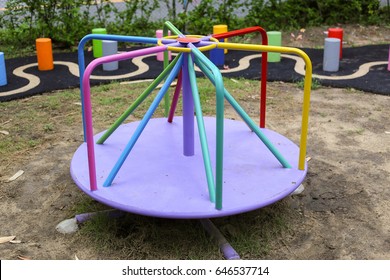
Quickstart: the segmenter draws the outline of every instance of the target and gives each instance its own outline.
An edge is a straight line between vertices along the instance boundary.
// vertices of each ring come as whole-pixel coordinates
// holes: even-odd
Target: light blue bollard
[[[4,86],[7,85],[7,79],[5,63],[4,57],[4,53],[2,52],[0,52],[0,86]]]
[[[116,54],[117,54],[118,48],[118,42],[116,41],[106,40],[102,40],[102,55],[105,56]],[[104,63],[103,66],[103,70],[106,71],[111,71],[118,70],[119,64],[118,66],[118,61],[112,61],[114,62]]]
[[[337,38],[326,38],[325,41],[324,51],[323,64],[323,71],[332,72],[336,72],[340,69],[339,68],[340,46],[341,40]]]

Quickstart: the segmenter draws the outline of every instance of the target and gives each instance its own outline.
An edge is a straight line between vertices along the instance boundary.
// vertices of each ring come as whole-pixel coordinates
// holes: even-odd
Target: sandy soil
[[[263,258],[270,259],[390,259],[390,130],[389,97],[356,91],[351,89],[321,88],[312,91],[310,123],[308,144],[309,168],[303,193],[285,199],[286,211],[291,212],[289,228],[272,242],[272,250]],[[80,144],[80,131],[64,122],[61,133],[52,137],[51,141],[43,146],[15,156],[7,165],[0,168],[0,225],[0,236],[14,235],[21,243],[0,243],[0,259],[30,258],[35,259],[75,259],[75,254],[82,259],[101,259],[94,247],[78,243],[81,238],[76,235],[64,235],[57,232],[55,228],[60,221],[67,219],[74,201],[84,195],[76,188],[69,174],[69,164],[74,151]],[[276,82],[269,85],[268,126],[297,142],[300,126],[300,107],[302,91],[294,84]],[[290,45],[319,46],[323,30],[319,29],[306,30],[301,41],[289,36],[283,39]],[[349,34],[348,45],[374,43],[363,36],[371,31],[355,25],[347,28]],[[258,100],[253,93],[240,100],[254,118],[258,105]],[[369,33],[379,41],[389,40],[390,30],[385,28]],[[4,182],[18,170],[24,170],[24,174],[13,182]],[[310,40],[309,32],[318,35],[317,41]],[[1,120],[2,127],[6,128],[5,120]]]

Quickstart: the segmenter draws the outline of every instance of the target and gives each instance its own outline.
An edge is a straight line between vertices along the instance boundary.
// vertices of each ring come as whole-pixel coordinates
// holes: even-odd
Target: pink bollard
[[[163,30],[156,30],[156,38],[161,39],[163,36]],[[163,61],[164,59],[164,53],[162,52],[158,53],[157,54],[157,60],[159,61]],[[168,60],[171,61],[171,53],[169,50],[168,55]],[[170,30],[168,30],[168,36],[172,35],[171,34]]]
[[[389,47],[389,51],[388,62],[388,66],[387,70],[390,71],[390,45]]]

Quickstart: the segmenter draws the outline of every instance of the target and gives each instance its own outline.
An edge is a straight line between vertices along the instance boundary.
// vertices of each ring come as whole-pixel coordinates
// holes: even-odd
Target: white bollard
[[[339,69],[340,49],[340,46],[341,40],[337,38],[326,38],[325,41],[324,51],[323,64],[323,71],[332,72],[337,72]]]
[[[117,53],[118,47],[117,41],[105,40],[103,40],[102,43],[102,52],[103,56],[105,56],[112,55]],[[106,71],[113,71],[118,69],[118,61],[113,61],[115,62],[104,63],[103,66],[103,70]]]

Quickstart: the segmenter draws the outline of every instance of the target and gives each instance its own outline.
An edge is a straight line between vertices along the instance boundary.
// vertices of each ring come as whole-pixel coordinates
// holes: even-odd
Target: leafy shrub
[[[9,0],[6,5],[6,9],[0,16],[0,27],[9,31],[9,35],[6,40],[17,42],[20,44],[31,44],[37,37],[50,37],[55,42],[60,42],[68,46],[73,45],[81,34],[85,34],[85,30],[90,27],[90,18],[88,9],[81,9],[85,1],[79,0],[65,0],[61,1],[53,0]]]
[[[268,30],[285,30],[311,26],[328,25],[341,23],[380,24],[390,22],[390,6],[380,9],[380,0],[324,0],[320,1],[312,0],[251,0],[247,1],[237,0],[203,0],[190,11],[186,9],[193,0],[125,0],[125,9],[120,10],[108,0],[99,1],[95,0],[8,0],[6,6],[6,10],[0,13],[0,27],[1,43],[12,48],[27,49],[34,45],[36,37],[50,37],[55,44],[65,47],[75,46],[82,37],[90,33],[93,27],[106,27],[109,33],[114,34],[154,36],[154,30],[161,28],[163,20],[157,21],[151,20],[152,13],[164,4],[168,11],[165,20],[170,20],[183,32],[195,34],[207,34],[212,33],[212,26],[216,24],[227,24],[230,29],[238,29],[245,26],[259,25]],[[177,14],[176,9],[181,4],[185,10]],[[247,15],[243,18],[239,18],[238,14],[246,11]]]
[[[195,34],[208,34],[212,33],[213,25],[220,24],[225,24],[232,28],[237,29],[244,25],[243,24],[244,20],[238,18],[237,13],[238,9],[242,8],[239,0],[225,0],[217,1],[207,0],[203,0],[191,11],[187,12],[185,11],[179,14],[179,19],[176,23],[180,30],[184,30],[188,33]]]
[[[351,0],[347,1],[341,0],[324,0],[320,1],[312,0],[288,0],[284,1],[278,0],[252,0],[248,2],[248,15],[245,22],[250,25],[260,25],[267,29],[275,29],[284,30],[303,27],[316,26],[323,24],[353,23],[370,24],[376,24],[381,22],[380,11],[380,0]]]
[[[154,36],[155,29],[162,26],[162,24],[158,22],[152,22],[150,19],[153,11],[159,8],[159,1],[155,0],[152,1],[148,0],[125,0],[125,10],[120,11],[115,7],[112,8],[112,11],[115,15],[115,20],[110,22],[108,26],[110,33],[117,34],[131,35]]]

